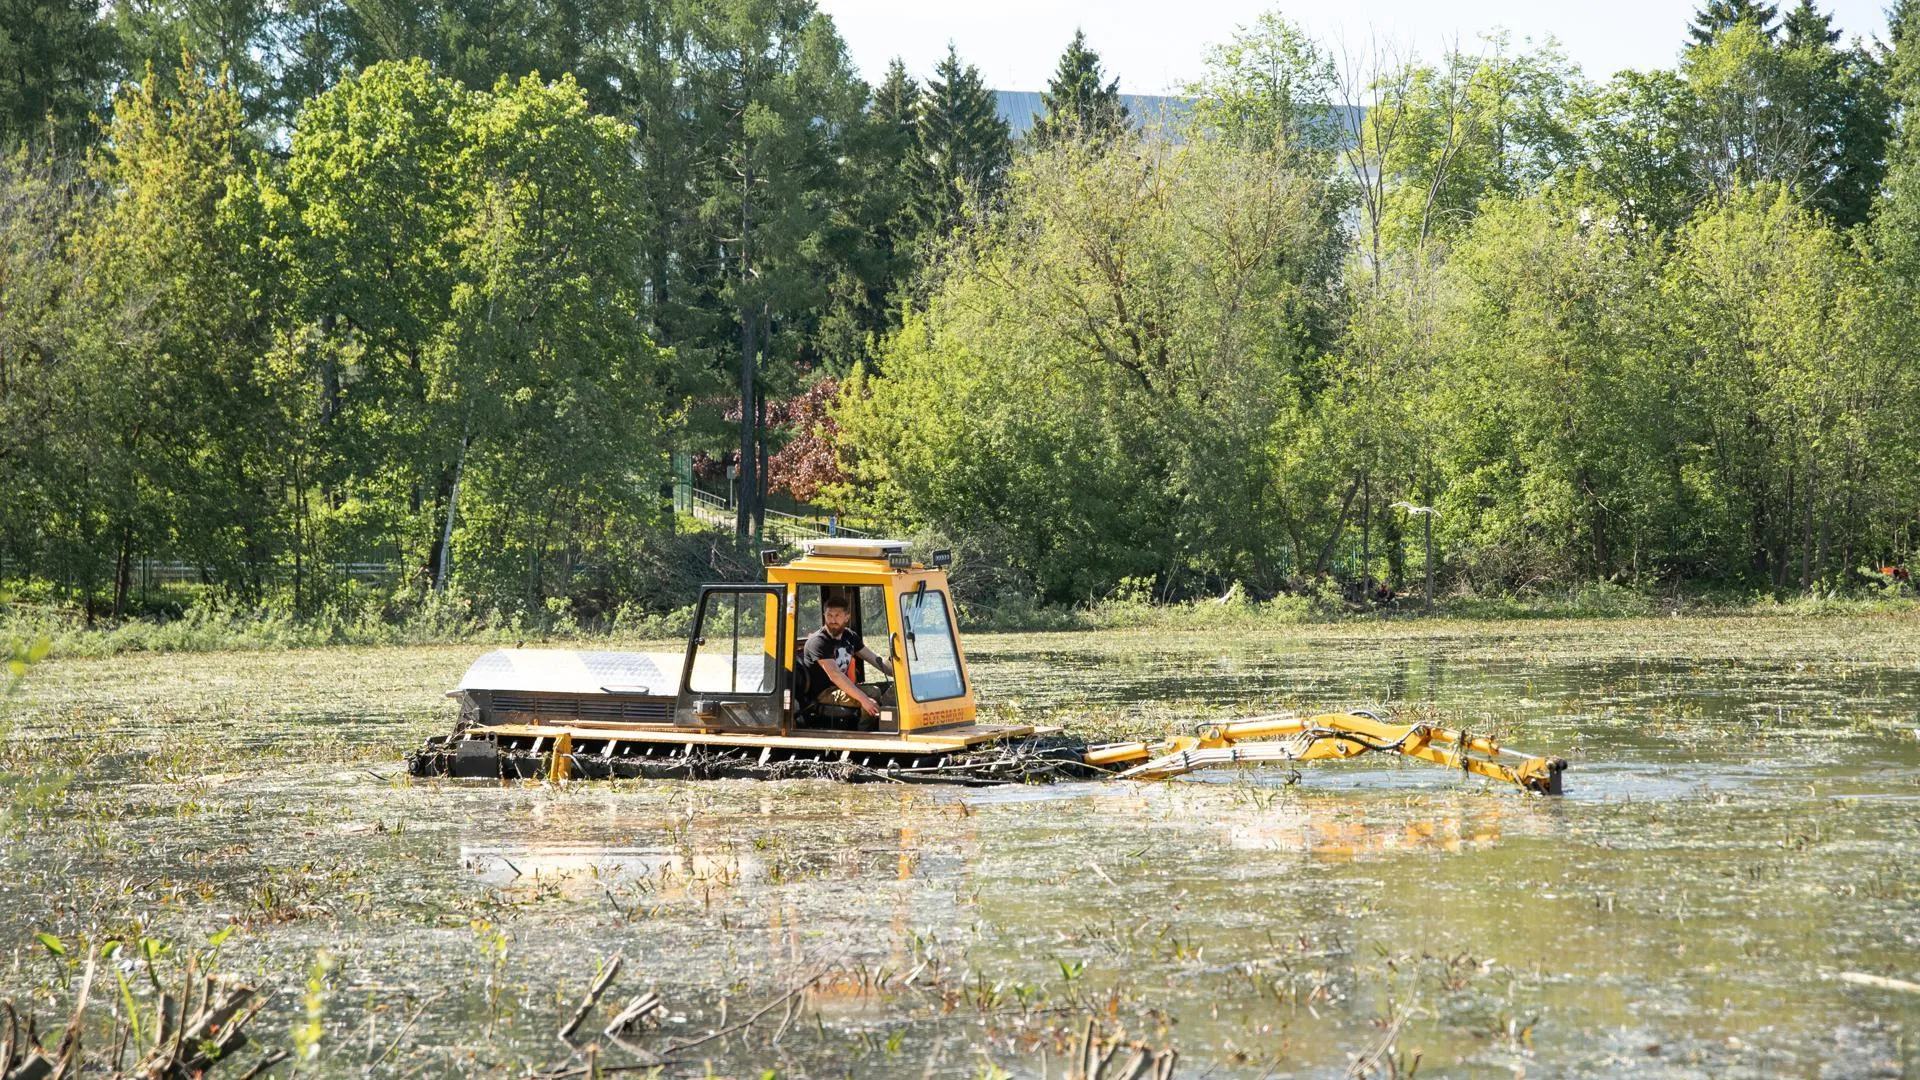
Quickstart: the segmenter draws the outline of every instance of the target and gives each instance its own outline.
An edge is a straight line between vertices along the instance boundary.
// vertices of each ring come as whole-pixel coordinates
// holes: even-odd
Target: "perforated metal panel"
[[[634,723],[668,723],[672,722],[673,700],[668,696],[585,695],[535,694],[507,692],[489,692],[488,722],[520,721],[551,722],[588,721]]]
[[[456,689],[516,692],[526,694],[608,694],[672,696],[677,692],[684,655],[672,653],[593,652],[543,649],[510,649],[486,653],[471,666]]]

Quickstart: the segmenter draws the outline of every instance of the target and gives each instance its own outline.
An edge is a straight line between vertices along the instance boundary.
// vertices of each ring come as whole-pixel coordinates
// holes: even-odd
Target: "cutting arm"
[[[1423,723],[1399,724],[1364,711],[1303,716],[1293,713],[1280,713],[1202,727],[1196,733],[1147,742],[1112,743],[1087,748],[1085,763],[1117,771],[1121,779],[1164,779],[1207,768],[1239,764],[1310,761],[1356,757],[1371,752],[1395,752],[1453,769],[1511,783],[1530,791],[1556,795],[1562,792],[1561,774],[1567,763],[1558,757],[1529,755],[1503,747],[1493,738]]]

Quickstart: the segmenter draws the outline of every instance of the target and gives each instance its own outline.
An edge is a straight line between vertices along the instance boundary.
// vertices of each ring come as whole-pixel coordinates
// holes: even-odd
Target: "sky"
[[[1472,52],[1482,31],[1506,29],[1514,43],[1553,36],[1588,76],[1600,81],[1619,69],[1671,66],[1694,11],[1703,0],[1453,0],[1360,0],[1280,5],[1256,0],[966,0],[957,3],[916,0],[815,0],[833,18],[864,78],[877,83],[891,57],[901,56],[914,76],[924,78],[952,42],[995,90],[1041,90],[1077,26],[1126,93],[1173,93],[1199,73],[1206,48],[1271,8],[1299,24],[1332,49],[1362,52],[1377,39],[1431,58],[1455,40]],[[1828,0],[1821,4],[1848,37],[1885,35],[1885,0]],[[1798,0],[1782,0],[1782,10]]]

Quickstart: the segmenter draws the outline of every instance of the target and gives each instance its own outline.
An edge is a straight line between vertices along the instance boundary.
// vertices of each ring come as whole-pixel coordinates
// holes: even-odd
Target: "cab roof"
[[[909,542],[904,540],[832,537],[799,541],[798,545],[806,555],[841,558],[862,558],[886,560],[890,554],[902,553],[908,550]]]

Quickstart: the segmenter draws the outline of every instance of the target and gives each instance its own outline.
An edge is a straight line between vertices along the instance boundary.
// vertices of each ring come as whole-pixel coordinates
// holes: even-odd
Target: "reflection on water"
[[[460,864],[473,872],[476,883],[494,886],[510,886],[538,890],[543,886],[571,891],[587,888],[599,889],[623,882],[652,883],[655,893],[666,897],[690,884],[718,884],[731,887],[761,878],[765,868],[755,856],[732,851],[713,853],[680,853],[668,850],[587,843],[563,844],[530,843],[526,844],[463,844],[460,849]]]
[[[716,1072],[972,1076],[989,1060],[1030,1076],[1086,1014],[1180,1052],[1192,1074],[1338,1076],[1394,1020],[1422,1075],[1920,1076],[1920,998],[1839,979],[1849,971],[1920,980],[1920,742],[1912,734],[1920,686],[1914,630],[1771,624],[1707,633],[1647,624],[1342,638],[1196,634],[1007,636],[969,643],[983,699],[1084,732],[1159,731],[1252,708],[1389,701],[1573,761],[1565,799],[1530,798],[1429,766],[1381,760],[1206,774],[1185,782],[965,790],[736,782],[548,786],[405,782],[392,721],[342,723],[335,738],[379,751],[365,768],[310,765],[288,749],[326,719],[320,693],[266,710],[215,708],[157,719],[114,700],[143,700],[141,687],[64,674],[34,713],[178,740],[268,746],[245,770],[219,754],[147,764],[133,749],[9,852],[16,872],[0,883],[0,943],[129,922],[186,941],[237,920],[228,962],[298,988],[322,945],[345,958],[320,1074],[360,1075],[369,1025],[383,1047],[418,1001],[446,992],[407,1032],[410,1060],[438,1073],[553,1060],[552,1028],[606,955],[622,950],[635,971],[621,993],[656,986],[671,1006],[666,1037],[696,1036],[819,975],[782,1043],[714,1043]],[[23,995],[49,975],[21,962],[0,980]],[[269,1015],[285,1031],[303,1005],[289,992]],[[507,935],[503,961],[479,947],[489,927]],[[514,992],[489,997],[496,961]],[[273,697],[240,679],[239,701]]]
[[[1339,858],[1413,851],[1458,852],[1491,847],[1501,836],[1498,815],[1477,816],[1469,822],[1461,813],[1408,822],[1398,826],[1364,822],[1329,820],[1302,807],[1291,812],[1240,823],[1222,823],[1228,848],[1246,851],[1290,851],[1322,857]]]

